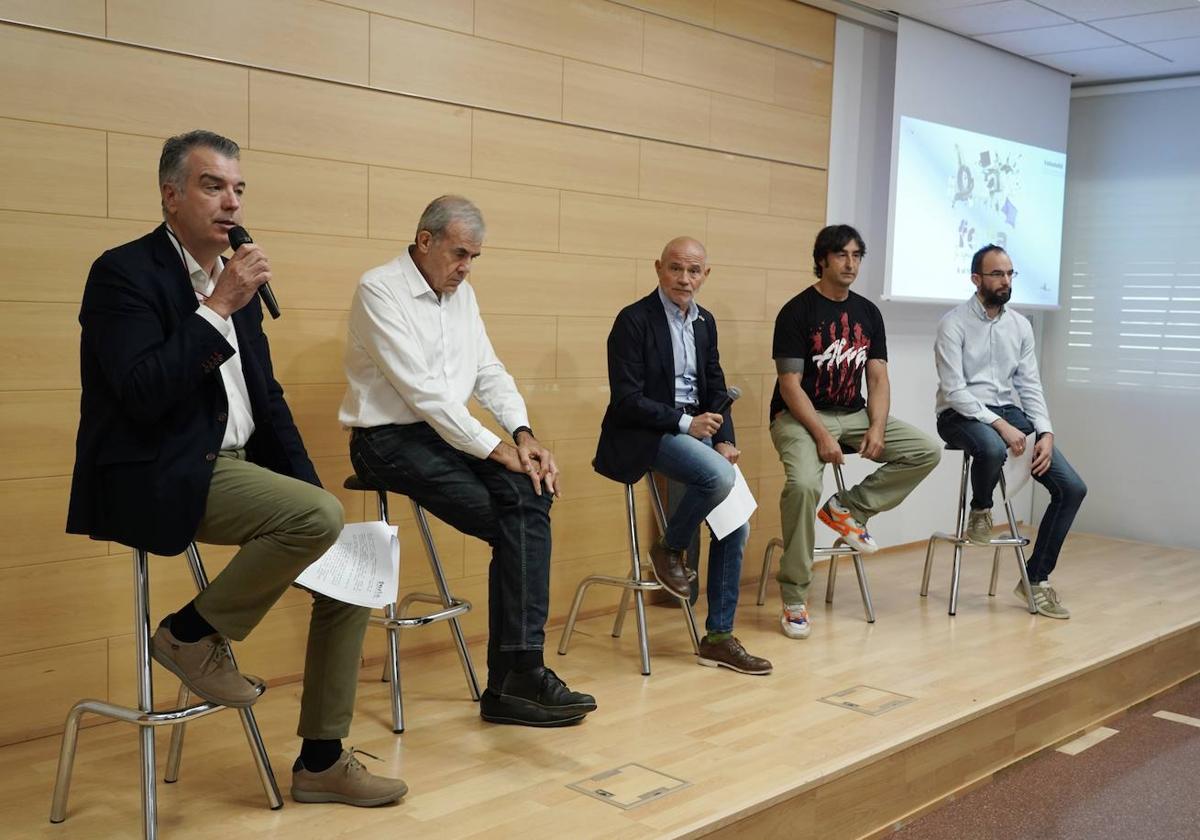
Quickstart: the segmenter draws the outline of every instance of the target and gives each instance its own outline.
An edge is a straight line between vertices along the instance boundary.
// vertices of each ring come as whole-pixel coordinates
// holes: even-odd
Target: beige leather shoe
[[[368,753],[353,748],[343,751],[338,761],[324,771],[314,773],[304,768],[299,758],[293,767],[291,794],[294,801],[301,803],[340,803],[363,807],[372,807],[386,804],[400,799],[407,793],[408,787],[403,780],[374,775],[355,757],[356,753],[379,759]]]
[[[262,687],[235,669],[231,658],[227,641],[217,634],[212,634],[192,643],[181,642],[169,631],[169,617],[155,631],[151,641],[151,656],[180,679],[190,690],[205,700],[225,706],[239,708],[249,707],[255,703],[261,693]]]

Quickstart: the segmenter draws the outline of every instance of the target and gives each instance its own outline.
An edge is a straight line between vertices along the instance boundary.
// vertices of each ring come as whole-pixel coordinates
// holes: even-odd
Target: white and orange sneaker
[[[785,636],[794,639],[807,639],[812,631],[806,606],[803,602],[796,604],[784,604],[780,619],[781,629]]]
[[[866,554],[876,553],[878,546],[867,530],[865,525],[857,521],[847,508],[841,505],[836,494],[828,499],[818,512],[818,519],[837,533],[850,546]]]

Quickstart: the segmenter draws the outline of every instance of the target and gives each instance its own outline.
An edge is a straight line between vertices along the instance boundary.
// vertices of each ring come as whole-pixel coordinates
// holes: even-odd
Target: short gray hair
[[[200,147],[209,148],[229,159],[240,159],[240,149],[237,143],[230,139],[207,130],[195,130],[169,138],[164,142],[160,158],[158,175],[160,187],[169,183],[182,193],[187,179],[187,158],[192,149]]]
[[[482,241],[486,230],[481,211],[474,203],[464,197],[456,195],[443,195],[430,202],[421,215],[416,232],[417,236],[423,230],[431,233],[434,239],[440,239],[448,227],[455,222],[461,222],[474,237]]]

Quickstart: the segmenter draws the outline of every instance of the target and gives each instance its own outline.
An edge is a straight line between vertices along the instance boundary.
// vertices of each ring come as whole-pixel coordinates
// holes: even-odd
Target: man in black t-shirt
[[[878,549],[865,526],[871,516],[897,506],[938,463],[941,451],[932,439],[915,428],[889,416],[890,398],[885,329],[880,311],[872,302],[850,290],[866,252],[863,239],[852,226],[840,225],[825,227],[817,236],[813,251],[814,271],[818,281],[785,304],[776,319],[772,348],[778,376],[770,407],[772,439],[785,468],[785,483],[780,503],[784,548],[777,577],[783,602],[780,627],[789,638],[807,638],[811,630],[806,602],[812,575],[814,540],[814,514],[850,545],[870,554]],[[843,463],[843,446],[883,465],[846,493],[832,495],[817,512],[825,463]],[[866,372],[867,399],[861,389]]]

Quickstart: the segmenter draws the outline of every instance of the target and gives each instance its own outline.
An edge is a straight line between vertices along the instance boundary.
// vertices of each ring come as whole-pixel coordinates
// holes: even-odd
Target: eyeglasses
[[[1015,270],[1004,271],[1000,270],[995,270],[987,273],[980,273],[980,276],[995,279],[1001,279],[1006,277],[1010,279],[1016,279],[1020,274]]]

